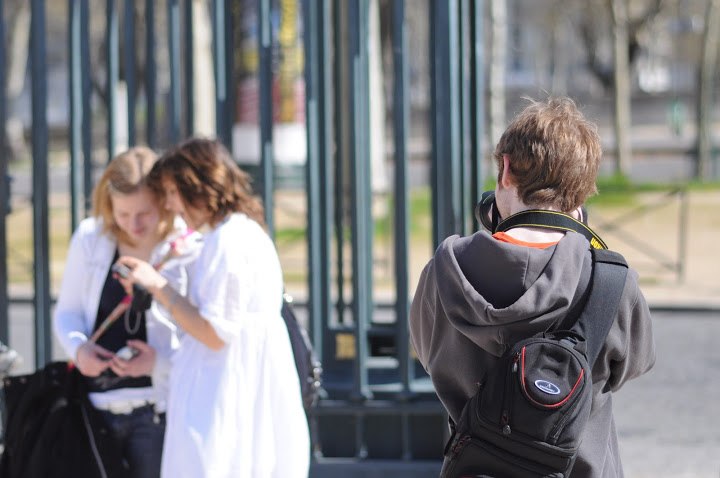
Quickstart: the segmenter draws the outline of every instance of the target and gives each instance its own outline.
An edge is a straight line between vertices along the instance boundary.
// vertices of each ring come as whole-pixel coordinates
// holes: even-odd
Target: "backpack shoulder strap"
[[[593,267],[588,300],[579,318],[571,329],[585,338],[587,346],[587,355],[588,363],[592,366],[598,356],[607,335],[615,319],[626,280],[628,269],[627,263],[622,255],[616,252],[608,250],[591,248]]]

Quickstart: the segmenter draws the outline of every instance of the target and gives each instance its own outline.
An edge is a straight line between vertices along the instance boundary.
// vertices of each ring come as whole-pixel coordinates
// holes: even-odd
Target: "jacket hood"
[[[434,259],[439,306],[453,327],[489,353],[500,356],[508,346],[520,339],[546,330],[568,313],[578,290],[581,294],[587,284],[582,282],[589,277],[591,258],[588,241],[581,234],[569,233],[556,245],[543,249],[539,249],[501,242],[493,238],[485,230],[468,237],[452,236],[440,244]]]

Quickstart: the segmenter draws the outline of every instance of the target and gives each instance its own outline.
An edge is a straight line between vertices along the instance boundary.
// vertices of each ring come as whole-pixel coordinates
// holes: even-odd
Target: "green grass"
[[[600,176],[596,182],[599,194],[588,199],[587,204],[600,207],[623,206],[633,206],[636,202],[636,195],[644,193],[660,192],[669,191],[674,189],[683,188],[690,191],[709,191],[720,190],[720,181],[708,182],[694,181],[678,183],[668,182],[632,182],[627,177],[620,175]]]

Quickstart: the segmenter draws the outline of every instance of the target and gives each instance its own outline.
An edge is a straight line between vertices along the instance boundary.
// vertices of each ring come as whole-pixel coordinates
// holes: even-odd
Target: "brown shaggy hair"
[[[236,212],[244,213],[267,230],[264,219],[264,208],[260,198],[253,193],[250,176],[239,168],[233,160],[229,151],[218,140],[212,139],[193,138],[186,141],[162,155],[153,168],[149,178],[150,186],[162,192],[162,179],[167,178],[174,182],[184,203],[193,207],[204,209],[210,212],[210,225],[214,227],[229,214]]]
[[[129,236],[119,228],[113,217],[113,210],[112,197],[116,195],[125,195],[132,194],[148,186],[148,175],[156,162],[158,157],[152,150],[146,147],[138,146],[116,156],[109,163],[93,191],[93,216],[103,219],[103,231],[112,234],[119,243],[135,245]],[[149,188],[156,200],[160,215],[160,232],[163,237],[169,233],[173,226],[173,214],[162,206],[162,197],[154,189]]]
[[[509,155],[509,168],[516,182],[519,198],[527,205],[550,205],[563,212],[571,212],[583,204],[587,198],[597,193],[596,180],[602,154],[600,140],[596,125],[587,120],[578,109],[574,101],[568,98],[550,98],[545,103],[529,100],[531,104],[515,117],[503,134],[493,155],[498,165],[498,183],[501,179],[503,171],[503,155]]]

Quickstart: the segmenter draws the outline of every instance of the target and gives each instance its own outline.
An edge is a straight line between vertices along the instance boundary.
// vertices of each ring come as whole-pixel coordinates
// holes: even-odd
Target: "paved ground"
[[[720,401],[720,348],[716,343],[720,333],[720,316],[718,312],[690,312],[678,310],[655,312],[654,320],[658,357],[655,367],[647,374],[627,384],[615,397],[616,420],[627,478],[720,478]],[[12,341],[21,353],[30,359],[22,368],[30,371],[32,358],[32,308],[28,305],[13,305],[11,316]]]
[[[622,456],[627,478],[716,478],[720,476],[720,411],[720,349],[716,343],[720,333],[720,315],[716,313],[659,312],[654,314],[654,322],[657,350],[656,366],[647,374],[626,384],[613,398]]]

